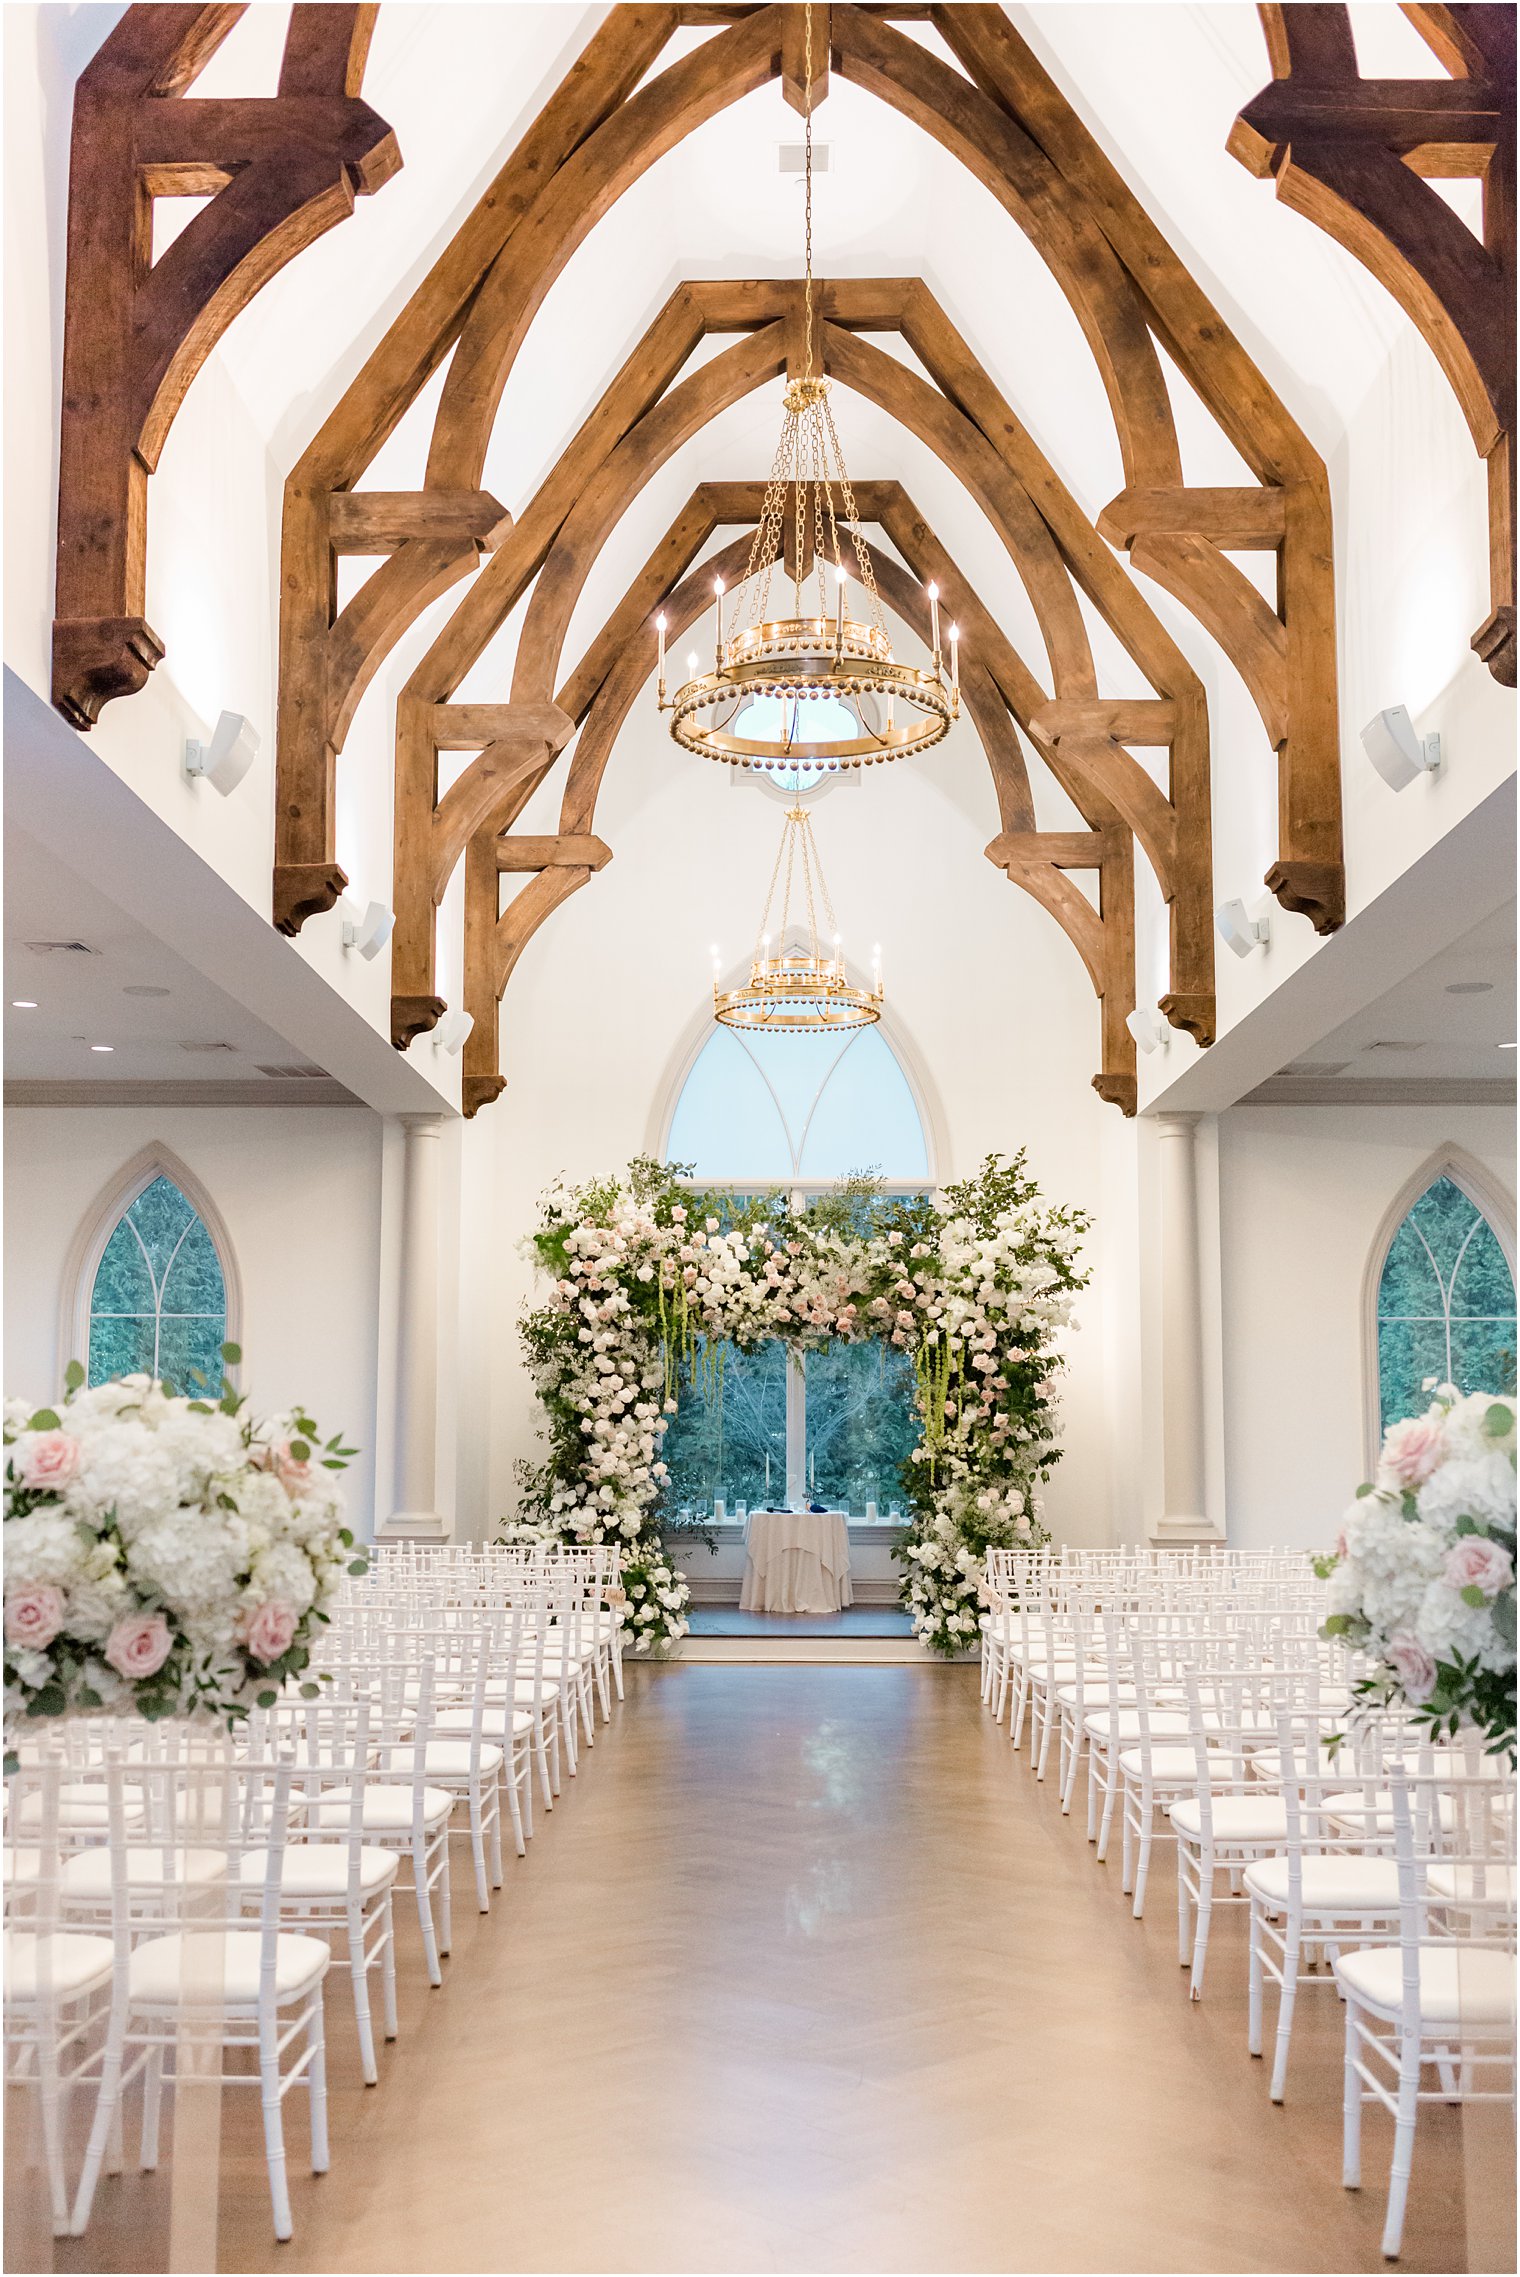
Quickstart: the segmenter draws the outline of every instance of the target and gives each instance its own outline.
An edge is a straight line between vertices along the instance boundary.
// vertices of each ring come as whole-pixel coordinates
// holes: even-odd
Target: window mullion
[[[786,1406],[786,1492],[789,1503],[805,1503],[808,1498],[806,1488],[807,1474],[806,1380],[804,1355],[789,1345],[787,1353]],[[799,1189],[793,1189],[790,1200],[793,1211],[800,1212],[806,1205],[806,1198]]]

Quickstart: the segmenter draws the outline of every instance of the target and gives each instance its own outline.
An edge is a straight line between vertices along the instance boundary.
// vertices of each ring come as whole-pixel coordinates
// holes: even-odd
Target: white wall
[[[168,1147],[201,1182],[220,1211],[234,1249],[242,1290],[243,1381],[259,1409],[281,1409],[299,1398],[328,1430],[340,1428],[362,1454],[344,1478],[357,1532],[370,1533],[375,1500],[377,1440],[389,1427],[389,1399],[377,1399],[382,1122],[364,1109],[64,1108],[11,1108],[5,1113],[5,1384],[8,1392],[40,1399],[56,1395],[69,1354],[59,1349],[65,1263],[87,1212],[117,1172],[153,1141]]]
[[[1240,1106],[1219,1119],[1226,1444],[1229,1538],[1240,1547],[1282,1542],[1325,1545],[1366,1470],[1363,1296],[1369,1256],[1386,1214],[1401,1189],[1443,1143],[1455,1143],[1478,1161],[1506,1195],[1514,1193],[1514,1115],[1504,1107]]]

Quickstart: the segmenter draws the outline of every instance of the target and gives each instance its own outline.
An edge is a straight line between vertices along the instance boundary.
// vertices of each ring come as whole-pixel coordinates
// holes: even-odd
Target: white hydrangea
[[[251,1579],[245,1597],[251,1604],[276,1600],[286,1603],[298,1614],[306,1612],[316,1595],[316,1578],[310,1560],[295,1543],[283,1542],[258,1551],[253,1557]]]
[[[167,1441],[139,1417],[124,1415],[112,1420],[108,1429],[95,1429],[80,1434],[80,1464],[66,1495],[66,1506],[84,1515],[114,1513],[117,1525],[127,1540],[159,1514],[179,1504],[184,1487],[180,1468]],[[71,1408],[69,1421],[76,1422]]]
[[[6,1583],[12,1587],[43,1584],[66,1587],[85,1574],[93,1537],[74,1516],[56,1506],[44,1506],[4,1522],[4,1555]]]
[[[248,1535],[240,1516],[220,1511],[213,1516],[198,1508],[170,1511],[144,1524],[128,1545],[128,1570],[138,1582],[192,1619],[233,1605],[248,1565]]]

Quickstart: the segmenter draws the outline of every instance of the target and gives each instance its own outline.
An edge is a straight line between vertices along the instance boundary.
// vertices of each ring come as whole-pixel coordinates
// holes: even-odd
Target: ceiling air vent
[[[258,1073],[273,1079],[297,1081],[326,1080],[326,1074],[320,1067],[302,1064],[279,1064],[271,1065],[259,1063]]]
[[[25,946],[30,953],[41,955],[93,956],[101,953],[81,941],[53,941],[28,941]]]
[[[182,1040],[180,1046],[183,1051],[194,1054],[236,1054],[238,1047],[226,1041],[206,1041]]]
[[[805,174],[806,152],[804,141],[781,142],[778,146],[778,170],[781,174],[801,177]],[[831,172],[831,144],[814,142],[813,162],[815,174]]]

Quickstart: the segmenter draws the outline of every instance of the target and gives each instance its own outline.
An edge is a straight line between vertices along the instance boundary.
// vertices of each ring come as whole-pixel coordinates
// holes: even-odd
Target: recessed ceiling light
[[[12,1007],[18,1009],[37,1009],[39,1004],[34,1000],[12,1000]]]
[[[123,987],[123,993],[139,998],[164,998],[169,996],[171,992],[167,987],[143,984],[129,984]]]
[[[96,1043],[90,1046],[91,1051],[95,1053],[109,1053],[114,1051],[114,1047],[107,1044]]]
[[[1478,980],[1447,984],[1444,993],[1456,995],[1473,995],[1492,992],[1494,986],[1492,982]]]
[[[1497,1048],[1503,1050],[1512,1051],[1518,1047],[1515,1042],[1506,1042],[1498,1045]]]

